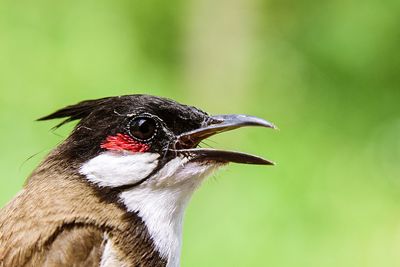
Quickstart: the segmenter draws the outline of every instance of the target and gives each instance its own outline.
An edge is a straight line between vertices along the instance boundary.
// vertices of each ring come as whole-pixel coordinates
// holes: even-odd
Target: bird
[[[38,121],[63,119],[55,128],[73,121],[78,121],[70,135],[53,150],[29,176],[20,192],[0,210],[0,267],[17,266],[99,266],[103,267],[120,266],[179,266],[182,241],[182,228],[185,209],[193,193],[207,176],[228,163],[274,165],[272,161],[253,155],[240,152],[201,147],[200,142],[216,134],[247,126],[256,126],[276,128],[272,123],[257,117],[246,115],[211,115],[195,107],[182,104],[170,99],[143,94],[135,94],[82,101],[58,110]]]

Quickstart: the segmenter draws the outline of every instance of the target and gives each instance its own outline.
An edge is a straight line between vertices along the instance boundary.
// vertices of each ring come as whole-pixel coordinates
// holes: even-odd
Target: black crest
[[[107,97],[105,98],[90,100],[82,101],[74,105],[70,105],[59,110],[53,113],[43,117],[39,118],[38,121],[42,121],[55,119],[62,118],[68,118],[54,127],[54,128],[58,128],[67,123],[76,120],[83,119],[89,115],[95,110],[107,104],[108,101],[110,101],[111,97]]]

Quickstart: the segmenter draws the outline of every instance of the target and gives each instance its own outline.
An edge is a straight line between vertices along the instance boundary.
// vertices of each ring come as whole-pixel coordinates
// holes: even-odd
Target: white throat
[[[156,248],[162,257],[167,260],[167,266],[172,267],[179,266],[182,238],[182,225],[184,213],[187,204],[196,188],[200,185],[204,178],[218,168],[222,164],[190,162],[185,158],[178,157],[168,162],[157,174],[129,191],[122,192],[119,196],[121,200],[130,212],[135,212],[141,217],[147,228],[154,242]],[[128,184],[135,180],[141,180],[143,177],[143,169],[147,169],[145,173],[150,173],[157,166],[156,154],[142,153],[127,155],[119,155],[120,161],[118,171],[114,168],[108,168],[111,154],[113,160],[118,161],[118,157],[114,154],[106,152],[89,161],[82,166],[81,171],[89,180],[100,185],[109,185],[116,184],[120,185],[123,179]],[[135,172],[133,169],[135,165],[139,168]],[[149,168],[144,168],[145,164]],[[123,167],[126,163],[127,167]],[[105,179],[109,180],[107,183]]]

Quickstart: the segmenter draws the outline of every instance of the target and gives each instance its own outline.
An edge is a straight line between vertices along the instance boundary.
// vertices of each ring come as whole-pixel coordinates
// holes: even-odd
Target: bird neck
[[[198,185],[198,181],[195,181],[177,186],[162,188],[152,188],[147,186],[143,186],[130,191],[123,192],[119,196],[122,201],[125,205],[128,211],[136,213],[143,221],[147,228],[157,250],[163,258],[167,259],[167,266],[172,267],[179,266],[182,240],[182,227],[184,212],[187,204],[190,199],[193,192]]]

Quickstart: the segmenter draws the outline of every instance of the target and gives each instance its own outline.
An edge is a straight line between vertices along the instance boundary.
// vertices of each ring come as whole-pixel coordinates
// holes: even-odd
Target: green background
[[[259,128],[243,129],[220,135],[207,142],[212,147],[235,149],[262,155],[277,162],[275,167],[232,165],[208,179],[193,197],[185,216],[182,266],[325,266],[400,266],[400,1],[343,0],[323,1],[268,0],[126,1],[22,1],[0,0],[0,148],[0,206],[4,205],[22,186],[25,178],[48,152],[65,138],[73,125],[66,126],[54,132],[49,130],[56,122],[33,122],[38,118],[59,108],[82,100],[122,94],[145,93],[163,96],[202,108],[210,113],[247,113],[265,118],[277,124],[280,132]]]

